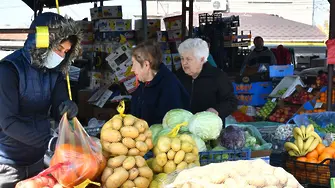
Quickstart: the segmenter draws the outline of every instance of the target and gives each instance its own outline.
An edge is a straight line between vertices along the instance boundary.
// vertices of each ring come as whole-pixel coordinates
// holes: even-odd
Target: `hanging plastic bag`
[[[73,119],[70,123],[67,118],[67,114],[64,114],[60,123],[59,137],[57,143],[56,149],[54,154],[50,162],[50,166],[67,163],[69,165],[63,165],[57,170],[51,173],[63,187],[72,187],[82,185],[78,187],[87,187],[80,183],[86,184],[88,179],[94,181],[102,172],[106,165],[106,160],[102,154],[102,150],[89,136],[84,129],[80,123],[77,118],[73,118]]]

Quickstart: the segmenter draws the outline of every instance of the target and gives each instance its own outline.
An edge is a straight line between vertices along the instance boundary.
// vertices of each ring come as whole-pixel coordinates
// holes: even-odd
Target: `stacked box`
[[[234,92],[238,100],[239,104],[240,105],[261,106],[265,104],[269,95],[272,91],[273,89],[272,82],[270,81],[268,82],[263,82],[243,83],[233,83]]]
[[[121,19],[122,17],[122,6],[102,6],[104,7],[99,7],[91,8],[90,11],[91,16],[91,20],[96,20],[100,19],[107,18]]]

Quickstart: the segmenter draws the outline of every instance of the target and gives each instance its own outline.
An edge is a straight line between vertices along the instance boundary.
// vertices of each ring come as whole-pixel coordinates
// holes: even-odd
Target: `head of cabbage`
[[[217,115],[211,112],[203,111],[205,112],[200,112],[193,115],[189,122],[188,128],[191,133],[198,136],[203,140],[205,141],[210,140],[214,140],[218,138],[222,129],[223,123],[222,119]]]
[[[186,122],[188,123],[190,119],[193,115],[192,113],[186,110],[182,109],[172,109],[166,113],[163,119],[163,123],[162,124],[164,129],[169,128],[169,129],[173,129],[176,125]],[[188,126],[182,126],[180,130],[181,134],[183,132],[187,132],[188,130]]]

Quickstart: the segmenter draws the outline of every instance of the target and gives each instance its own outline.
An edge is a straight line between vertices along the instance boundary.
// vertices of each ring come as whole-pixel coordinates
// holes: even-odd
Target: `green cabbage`
[[[159,136],[160,137],[168,134],[172,129],[166,128],[168,129],[164,129],[164,128],[154,137],[156,138],[152,138],[154,147],[157,143],[158,141]]]
[[[165,114],[165,115],[163,119],[163,128],[169,128],[173,129],[176,125],[186,122],[188,123],[190,119],[193,115],[192,113],[186,110],[180,109],[174,109],[169,111]],[[187,126],[183,126],[182,128],[181,126],[180,132],[184,132],[188,131],[188,127]]]
[[[163,128],[164,127],[160,124],[155,124],[151,126],[150,125],[150,129],[152,133],[152,140],[154,140],[158,134]]]
[[[199,137],[193,134],[191,134],[191,136],[196,143],[197,147],[199,152],[207,151],[207,148],[205,142]]]
[[[217,139],[219,136],[222,129],[223,122],[219,116],[211,112],[203,111],[205,112],[200,112],[196,114],[190,119],[188,127],[190,132],[200,137],[204,141]]]

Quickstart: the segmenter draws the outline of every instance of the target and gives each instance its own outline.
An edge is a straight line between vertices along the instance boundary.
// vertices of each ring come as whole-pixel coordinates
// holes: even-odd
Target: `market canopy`
[[[56,6],[56,2],[55,0],[21,0],[25,3],[32,9],[34,10],[34,1],[35,1],[36,4],[35,5],[39,5],[38,4],[48,8],[55,8]],[[59,6],[64,6],[76,4],[87,3],[94,2],[98,2],[101,0],[58,0],[59,4]],[[105,1],[107,0],[103,0]]]

